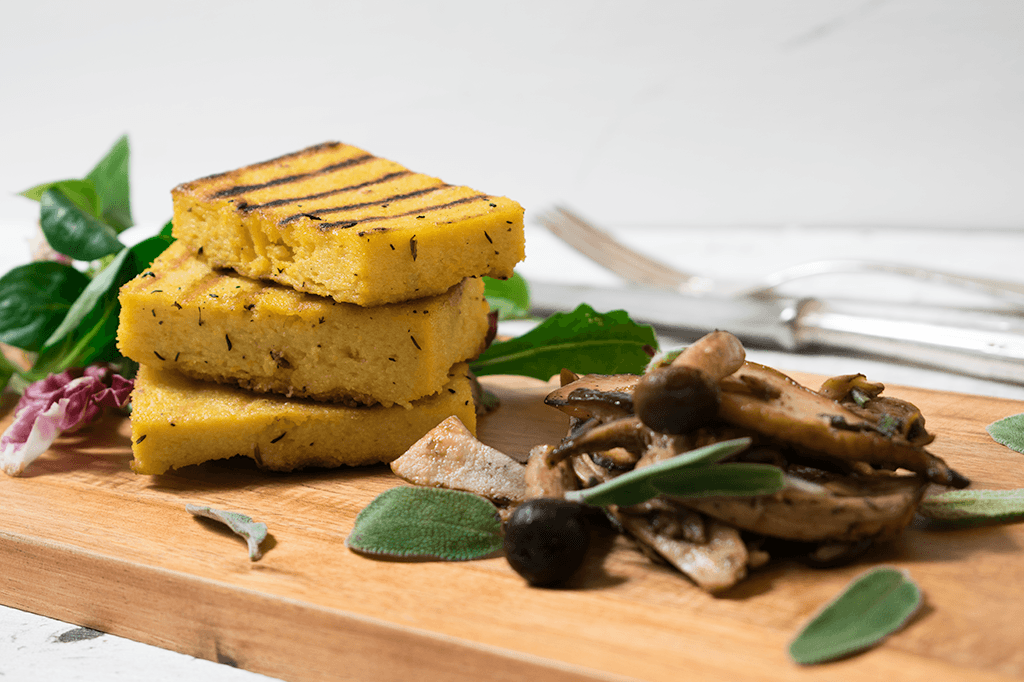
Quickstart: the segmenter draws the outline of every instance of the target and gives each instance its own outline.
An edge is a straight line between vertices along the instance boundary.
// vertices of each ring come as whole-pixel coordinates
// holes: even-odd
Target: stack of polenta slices
[[[141,363],[132,398],[133,471],[156,475],[174,468],[242,454],[271,470],[389,462],[448,416],[455,415],[474,431],[475,407],[466,362],[484,349],[489,323],[481,276],[507,278],[524,255],[523,210],[516,202],[444,183],[342,143],[326,143],[264,162],[181,185],[174,189],[174,242],[150,268],[122,288],[118,341],[122,354]]]

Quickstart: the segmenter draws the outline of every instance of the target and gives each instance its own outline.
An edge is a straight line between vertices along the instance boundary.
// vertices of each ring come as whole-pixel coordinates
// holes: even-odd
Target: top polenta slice
[[[180,185],[174,189],[174,236],[193,247],[212,267],[227,267],[249,277],[272,280],[302,291],[364,306],[374,306],[441,293],[467,277],[486,275],[502,279],[510,277],[516,264],[524,258],[523,209],[516,202],[440,181],[348,145],[330,142],[250,166]]]

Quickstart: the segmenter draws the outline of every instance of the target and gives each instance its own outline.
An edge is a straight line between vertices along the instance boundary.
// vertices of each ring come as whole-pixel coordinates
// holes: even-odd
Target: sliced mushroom
[[[583,376],[551,392],[545,399],[545,403],[554,407],[573,417],[584,419],[597,418],[603,422],[631,414],[633,410],[632,397],[632,388],[639,376],[630,374],[616,375],[601,375],[593,374]],[[566,378],[572,375],[562,375]]]
[[[746,362],[742,368],[722,381],[722,402],[719,415],[726,421],[797,446],[809,452],[841,460],[866,462],[878,467],[902,467],[924,475],[934,483],[961,488],[969,484],[969,480],[948,467],[944,461],[897,433],[885,433],[873,423],[833,400],[800,385],[781,372],[755,363]]]
[[[573,455],[622,448],[634,454],[638,458],[646,448],[652,433],[636,416],[628,416],[605,423],[597,423],[589,428],[575,429],[556,447],[548,453],[548,461],[552,464]]]
[[[547,456],[553,448],[549,445],[541,445],[532,449],[526,464],[525,475],[526,497],[530,499],[543,497],[558,498],[563,498],[566,491],[579,489],[579,483],[569,460],[563,460],[553,465],[548,463]]]
[[[652,548],[672,565],[690,578],[700,587],[710,592],[719,592],[733,586],[746,576],[749,557],[745,545],[736,529],[720,522],[710,521],[707,525],[707,541],[702,543],[691,542],[659,533],[647,517],[634,515],[612,507],[610,511],[623,527],[640,542]]]
[[[865,539],[883,539],[895,535],[910,522],[927,486],[927,481],[922,476],[890,475],[883,471],[866,478],[830,474],[816,469],[812,476],[808,469],[785,474],[786,488],[772,495],[745,497],[715,497],[678,499],[680,504],[743,529],[771,537],[803,541],[830,541],[853,542]]]
[[[830,378],[824,382],[819,392],[841,404],[859,416],[875,424],[881,433],[898,434],[911,443],[921,446],[929,444],[935,438],[925,429],[925,418],[916,406],[904,400],[880,395],[884,389],[884,384],[868,382],[863,374],[856,374]]]
[[[391,470],[404,480],[417,485],[448,488],[470,492],[483,496],[498,504],[522,503],[526,498],[525,467],[507,455],[478,441],[456,416],[446,419],[416,442],[402,455],[391,463]]]

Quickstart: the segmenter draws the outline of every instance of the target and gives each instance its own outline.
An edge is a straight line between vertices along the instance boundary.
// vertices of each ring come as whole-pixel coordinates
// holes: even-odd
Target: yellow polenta
[[[213,267],[229,267],[246,276],[279,282],[295,289],[365,306],[401,301],[442,293],[468,276],[510,277],[516,264],[524,258],[523,208],[511,199],[489,195],[464,186],[452,185],[347,145],[332,141],[261,163],[183,184],[174,189],[174,235],[197,250]]]
[[[411,408],[374,406],[350,407],[339,404],[291,399],[276,394],[257,394],[226,385],[192,380],[175,372],[141,365],[132,396],[132,469],[138,474],[160,474],[174,468],[240,455],[252,458],[264,469],[287,471],[307,467],[332,467],[387,462],[395,459],[424,434],[450,415],[457,415],[471,430],[475,430],[474,404],[465,363],[452,367],[451,378],[439,394],[415,402]]]
[[[436,296],[368,308],[294,291],[286,287],[243,277],[226,270],[217,271],[193,257],[187,246],[177,240],[145,272],[121,288],[118,345],[124,355],[140,363],[174,369],[194,378],[236,384],[249,390],[334,401],[409,405],[413,400],[438,392],[448,380],[448,372],[455,363],[475,357],[483,350],[488,326],[488,304],[483,298],[483,280],[470,277]]]

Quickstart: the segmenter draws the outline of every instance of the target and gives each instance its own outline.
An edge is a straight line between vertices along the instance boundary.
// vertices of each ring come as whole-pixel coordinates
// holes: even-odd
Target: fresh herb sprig
[[[169,222],[159,234],[127,248],[118,236],[132,225],[129,172],[130,148],[127,136],[121,138],[84,178],[43,183],[21,193],[40,204],[40,227],[50,248],[58,255],[59,260],[41,260],[13,268],[0,278],[0,341],[29,353],[35,359],[31,367],[25,371],[4,360],[0,367],[0,389],[10,384],[16,391],[51,374],[97,362],[109,362],[128,375],[132,364],[116,349],[116,334],[119,306],[117,298],[119,287],[142,272],[172,241]]]

